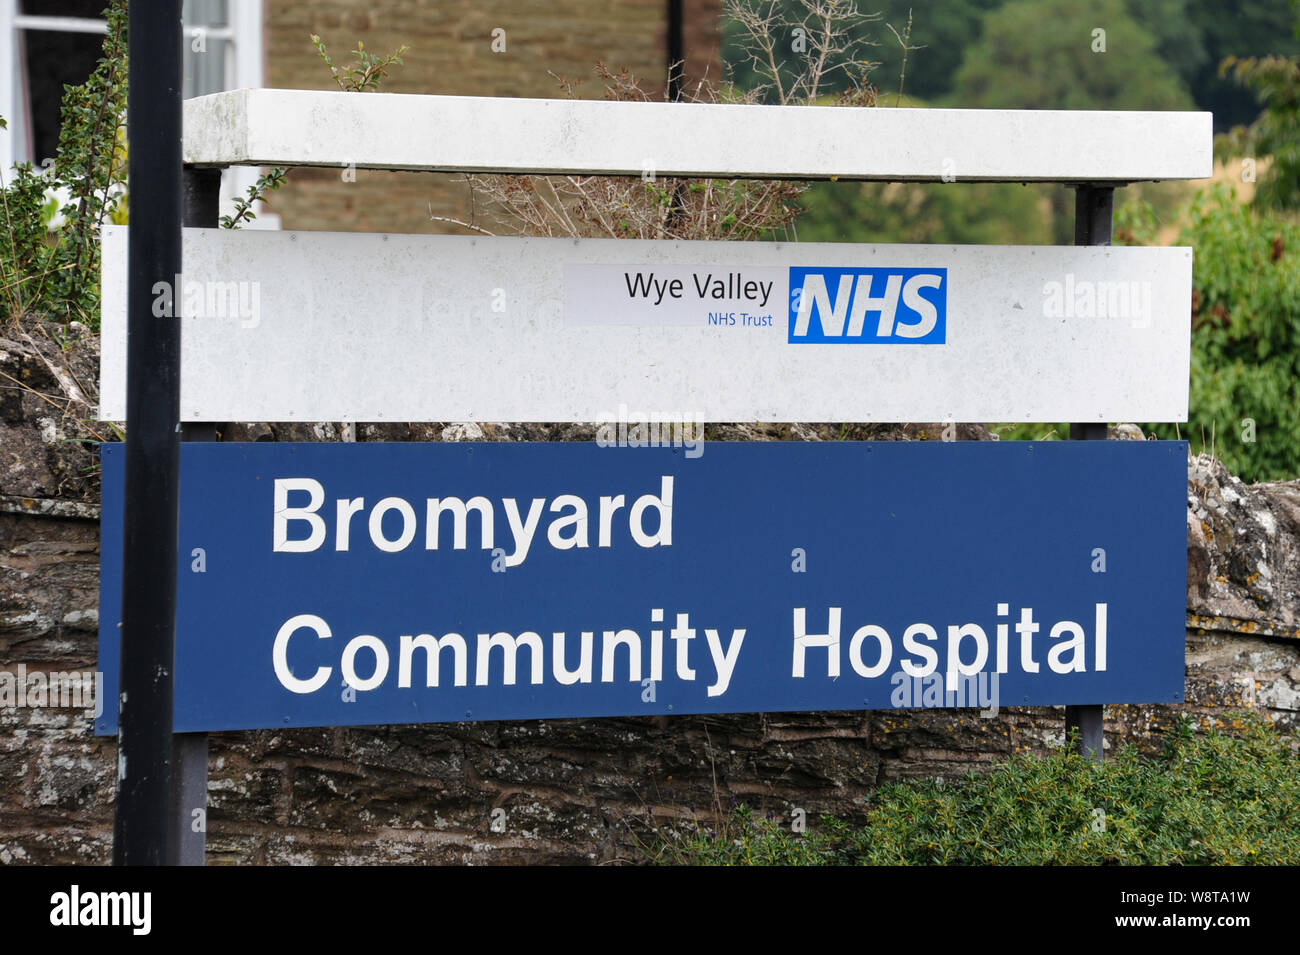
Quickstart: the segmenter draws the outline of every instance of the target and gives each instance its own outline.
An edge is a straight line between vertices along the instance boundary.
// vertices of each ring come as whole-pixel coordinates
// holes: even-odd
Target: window
[[[102,14],[107,0],[0,0],[0,113],[8,122],[9,130],[0,130],[0,169],[8,171],[14,163],[26,161],[39,166],[56,152],[63,86],[83,82],[96,65],[106,28]],[[184,0],[182,17],[186,27],[183,96],[189,97],[262,84],[262,0]],[[225,171],[222,183],[222,210],[228,212],[235,198],[257,179],[258,169],[238,167]],[[252,226],[276,227],[276,216],[259,216]]]

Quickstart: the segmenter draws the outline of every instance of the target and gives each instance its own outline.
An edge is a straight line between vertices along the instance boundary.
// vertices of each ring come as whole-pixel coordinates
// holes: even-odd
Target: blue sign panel
[[[947,269],[790,267],[789,343],[944,344],[946,340]]]
[[[567,717],[942,706],[1174,702],[1184,698],[1185,442],[887,443],[710,443],[695,457],[674,446],[602,448],[594,443],[184,444],[182,450],[175,731]],[[119,650],[123,473],[122,447],[105,444],[100,654],[109,699],[115,699]],[[100,733],[116,732],[112,709],[96,722]]]

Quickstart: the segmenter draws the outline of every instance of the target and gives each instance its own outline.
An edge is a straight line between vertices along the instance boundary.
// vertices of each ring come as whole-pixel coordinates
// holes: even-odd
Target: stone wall
[[[309,40],[313,33],[321,36],[337,66],[349,61],[358,39],[371,51],[384,56],[407,44],[411,50],[380,87],[387,92],[520,97],[562,97],[555,75],[582,82],[577,93],[584,98],[602,98],[604,87],[593,71],[598,60],[614,70],[628,69],[652,96],[662,96],[667,76],[667,0],[603,0],[596,16],[590,0],[554,0],[524,4],[513,0],[455,0],[434,3],[415,0],[319,0],[309,3],[269,0],[266,5],[266,87],[297,89],[337,89]],[[283,189],[271,195],[272,210],[281,215],[283,229],[412,233],[462,231],[431,219],[432,215],[478,222],[466,185],[455,175],[354,170],[355,181],[343,181],[343,170],[300,168],[292,171]],[[721,69],[721,0],[684,0],[687,80],[717,79]],[[493,52],[493,29],[505,30],[505,51]]]
[[[792,807],[856,817],[870,791],[882,782],[907,777],[953,776],[1062,739],[1061,708],[1006,709],[990,720],[967,709],[536,721],[215,734],[211,741],[208,844],[211,863],[482,862],[633,862],[648,823],[692,819],[710,825],[714,811],[743,803],[787,817]],[[1107,746],[1130,740],[1150,749],[1181,713],[1205,725],[1230,725],[1246,710],[1295,730],[1300,712],[1300,482],[1245,487],[1208,456],[1189,461],[1187,668],[1187,704],[1107,708]],[[10,385],[0,395],[0,672],[84,672],[95,670],[99,546],[94,458],[84,442],[87,413],[69,394],[94,361],[73,347],[61,377],[53,343],[0,340],[0,373]],[[48,706],[0,708],[0,862],[106,862],[110,857],[116,743],[90,735],[87,711]],[[362,425],[359,440],[583,440],[591,431],[580,426]],[[840,426],[722,427],[711,438],[821,440],[841,437]],[[226,439],[338,440],[335,425],[227,426]],[[925,441],[939,435],[936,425],[851,429],[846,437]],[[962,425],[959,439],[988,439],[984,428]],[[491,831],[495,809],[504,810],[504,832]]]

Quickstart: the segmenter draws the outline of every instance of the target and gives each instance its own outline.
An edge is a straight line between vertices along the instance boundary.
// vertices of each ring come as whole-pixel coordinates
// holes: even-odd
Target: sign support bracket
[[[1075,245],[1111,246],[1112,240],[1114,189],[1112,185],[1080,184],[1075,186]],[[1087,705],[1066,706],[1065,719],[1067,740],[1072,731],[1077,731],[1077,747],[1079,753],[1096,761],[1104,759],[1104,709],[1102,704]],[[1105,422],[1070,423],[1069,440],[1107,440],[1107,426]]]
[[[180,733],[173,736],[172,865],[201,866],[205,865],[209,739],[207,733]],[[182,218],[184,227],[216,227],[219,219],[219,196],[221,173],[220,168],[200,168],[185,166],[183,174]],[[218,433],[216,423],[187,423],[181,425],[181,441],[217,441]],[[176,295],[179,302],[181,292],[178,288]]]

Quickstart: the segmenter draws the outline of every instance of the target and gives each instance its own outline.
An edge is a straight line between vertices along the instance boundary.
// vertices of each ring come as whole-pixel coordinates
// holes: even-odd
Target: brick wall
[[[337,64],[352,61],[349,53],[359,39],[367,50],[386,55],[403,45],[411,47],[403,63],[380,87],[388,92],[523,97],[562,96],[551,73],[583,82],[578,91],[585,98],[601,98],[604,86],[592,71],[597,59],[615,70],[625,68],[661,94],[667,74],[667,0],[539,0],[504,2],[497,0],[377,0],[368,4],[352,0],[268,0],[266,7],[267,87],[330,90],[334,84],[308,39],[314,33],[321,36]],[[466,220],[474,217],[466,186],[453,175],[356,170],[354,183],[343,181],[343,170],[294,169],[285,187],[271,197],[285,229],[400,232],[405,233],[462,231],[430,219],[433,214]],[[688,0],[685,10],[687,77],[719,77],[721,0]],[[505,52],[492,52],[493,29],[505,30]]]

